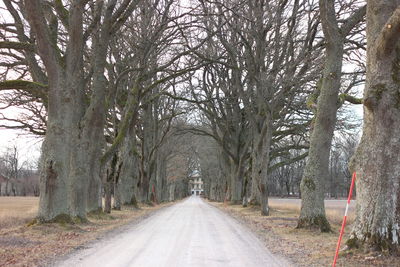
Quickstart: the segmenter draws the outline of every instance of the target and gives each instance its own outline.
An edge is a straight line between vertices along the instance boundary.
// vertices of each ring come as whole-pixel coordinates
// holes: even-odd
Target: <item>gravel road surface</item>
[[[230,267],[255,267],[259,266],[268,267],[282,266],[286,267],[292,265],[278,256],[272,255],[252,233],[238,222],[216,208],[208,204],[198,197],[192,196],[186,200],[165,209],[161,210],[138,224],[133,225],[112,237],[106,238],[96,243],[91,244],[89,248],[77,251],[57,266],[63,267],[82,266],[104,267],[108,266],[119,267],[131,266],[144,267],[150,266],[181,267],[215,267],[219,266]]]

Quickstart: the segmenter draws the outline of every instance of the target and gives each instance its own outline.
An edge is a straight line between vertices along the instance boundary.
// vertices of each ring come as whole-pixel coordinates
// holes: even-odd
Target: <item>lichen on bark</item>
[[[398,245],[399,243],[398,239],[399,235],[398,229],[394,230],[397,227],[392,227],[387,231],[388,235],[384,235],[377,233],[366,232],[360,237],[355,236],[357,235],[352,234],[350,238],[346,242],[347,247],[350,249],[362,249],[366,252],[375,251],[380,251],[385,252],[389,254],[400,255],[400,250]]]
[[[304,185],[310,190],[314,191],[316,188],[315,184],[313,180],[309,178],[305,178],[304,181]]]

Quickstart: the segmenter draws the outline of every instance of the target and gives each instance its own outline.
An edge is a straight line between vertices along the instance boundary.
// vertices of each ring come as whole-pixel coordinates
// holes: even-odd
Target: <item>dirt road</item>
[[[277,256],[271,254],[254,235],[232,218],[206,203],[198,197],[193,196],[182,202],[160,211],[136,225],[130,227],[117,235],[95,243],[88,248],[79,251],[72,255],[58,266],[62,267],[79,266],[111,266],[115,267],[136,266],[141,267],[154,266],[177,267],[182,266],[204,267],[222,266],[226,267],[235,266],[239,267],[276,266],[291,266],[289,263]]]

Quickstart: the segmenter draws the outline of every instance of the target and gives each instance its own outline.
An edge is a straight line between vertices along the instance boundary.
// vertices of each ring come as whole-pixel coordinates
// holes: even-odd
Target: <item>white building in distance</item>
[[[188,178],[190,179],[189,184],[189,189],[191,194],[194,195],[201,195],[203,192],[203,182],[198,171],[194,171],[190,177]]]

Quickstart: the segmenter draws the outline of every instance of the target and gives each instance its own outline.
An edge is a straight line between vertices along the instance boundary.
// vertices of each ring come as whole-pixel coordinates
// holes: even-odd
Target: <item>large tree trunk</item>
[[[257,158],[257,156],[255,148],[253,146],[252,150],[251,161],[251,188],[250,192],[249,203],[252,205],[259,205],[261,202],[260,192],[259,185],[259,181],[254,177],[257,177],[257,171],[255,167],[254,165],[253,167],[254,162],[256,162]]]
[[[352,160],[351,168],[357,172],[357,215],[348,245],[399,252],[400,232],[400,118],[400,50],[399,42],[400,16],[400,1],[369,0],[367,4],[367,40],[368,44],[367,55],[367,80],[364,95],[364,122],[362,139]]]
[[[114,200],[113,209],[117,210],[121,210],[122,203],[121,202],[120,185],[121,184],[117,181],[115,181],[114,184]]]
[[[239,165],[238,163],[234,162],[234,160],[230,160],[230,169],[231,167],[230,173],[231,179],[230,183],[231,189],[231,199],[230,199],[232,204],[241,204],[242,200],[243,180],[244,167]]]
[[[138,179],[138,161],[136,147],[136,136],[134,131],[132,127],[128,132],[123,144],[120,149],[121,150],[120,154],[121,154],[120,158],[123,162],[121,169],[121,172],[119,180],[119,189],[121,200],[121,205],[137,205],[135,194],[135,189],[137,185]]]
[[[104,199],[105,197],[104,212],[107,213],[111,213],[112,199],[112,181],[107,181],[104,185],[104,192],[105,194]]]
[[[138,189],[139,189],[139,201],[144,203],[149,201],[150,179],[147,172],[148,168],[144,165],[147,165],[147,163],[143,157],[143,149],[142,151],[142,157],[140,160],[140,185]]]
[[[269,216],[268,195],[268,169],[270,158],[270,149],[272,138],[272,121],[268,120],[268,118],[265,118],[266,120],[260,132],[255,133],[254,140],[255,144],[253,148],[252,171],[252,183],[257,183],[257,189],[259,193],[261,209],[261,215],[265,216]]]
[[[231,182],[232,182],[231,175],[231,168],[229,156],[227,154],[221,147],[219,152],[220,156],[220,167],[221,173],[220,180],[223,197],[222,196],[223,201],[231,201],[232,194],[231,196],[232,189]]]
[[[125,11],[113,13],[118,1],[109,1],[105,9],[102,1],[95,2],[95,16],[99,16],[98,25],[94,25],[96,30],[91,39],[92,49],[89,69],[93,71],[90,82],[90,103],[88,107],[85,93],[88,83],[84,78],[83,57],[84,51],[83,14],[87,1],[72,1],[69,6],[65,40],[66,44],[65,53],[61,53],[57,38],[54,34],[52,22],[47,23],[43,7],[45,1],[35,0],[25,1],[25,13],[36,39],[38,52],[46,69],[48,77],[48,115],[46,137],[42,148],[41,193],[39,208],[39,219],[49,221],[60,215],[85,218],[87,212],[101,207],[100,188],[100,158],[104,144],[105,103],[106,81],[104,74],[108,45],[111,37],[127,18],[128,13],[132,12],[137,4],[126,0]]]
[[[314,127],[311,134],[310,147],[307,161],[300,186],[302,199],[300,216],[298,222],[298,228],[318,227],[323,232],[330,231],[330,225],[326,218],[324,203],[325,185],[329,172],[329,159],[332,140],[336,122],[337,107],[337,103],[340,85],[343,51],[343,38],[339,31],[335,16],[334,1],[320,0],[319,4],[320,6],[321,20],[326,41],[325,63],[324,67],[323,78],[317,105],[317,113],[315,119]]]
[[[78,217],[82,219],[86,219],[89,178],[94,174],[98,180],[97,162],[101,149],[101,142],[93,142],[93,140],[101,140],[103,129],[104,120],[102,100],[104,101],[104,88],[96,87],[96,73],[103,72],[104,68],[95,62],[95,67],[93,96],[90,107],[85,116],[85,83],[83,75],[83,13],[85,2],[74,2],[69,11],[69,27],[68,31],[69,37],[65,57],[62,59],[54,40],[49,34],[48,27],[43,15],[41,7],[41,1],[25,1],[26,12],[30,24],[37,37],[38,50],[47,71],[49,83],[48,99],[49,99],[46,137],[42,149],[41,179],[40,186],[41,191],[38,218],[43,221],[51,221],[59,216]],[[106,48],[95,52],[102,57],[96,57],[96,61],[102,58],[105,63]]]
[[[101,210],[101,162],[102,150],[105,145],[104,131],[106,115],[106,93],[107,81],[104,72],[106,65],[106,61],[108,46],[112,33],[110,32],[111,24],[110,18],[106,17],[103,22],[101,30],[93,39],[93,70],[91,102],[82,121],[80,126],[84,127],[82,133],[82,143],[80,153],[82,156],[78,164],[86,170],[83,177],[88,180],[89,185],[87,188],[88,199],[87,197],[87,211],[92,211]]]
[[[104,197],[105,199],[104,212],[109,213],[111,212],[112,202],[112,193],[116,179],[116,177],[118,177],[120,170],[119,166],[117,165],[118,163],[118,155],[114,154],[108,168],[106,172],[106,175],[103,183],[104,185]]]
[[[72,141],[74,137],[73,133],[77,133],[73,123],[77,124],[75,111],[71,106],[66,83],[60,77],[60,81],[55,85],[49,84],[55,90],[49,93],[49,99],[54,100],[49,103],[46,137],[42,147],[40,190],[40,196],[38,218],[42,221],[50,221],[54,219],[58,216],[78,216],[83,218],[87,215],[81,212],[81,208],[78,207],[82,205],[81,199],[75,194],[75,190],[79,185],[74,183],[71,177],[71,150],[73,145]],[[58,90],[64,89],[64,96],[60,99]],[[80,196],[85,198],[86,192]]]
[[[174,201],[175,199],[175,193],[174,195],[175,189],[175,184],[176,183],[172,182],[168,185],[169,196],[168,200],[170,201]]]
[[[157,167],[157,160],[158,152],[156,147],[158,140],[158,119],[155,115],[156,113],[153,108],[154,108],[153,103],[146,98],[144,101],[148,101],[143,108],[143,123],[142,136],[140,165],[141,187],[141,202],[151,202],[155,200],[156,173]]]
[[[87,172],[91,172],[90,166],[86,164],[86,157],[80,153],[86,150],[90,140],[83,135],[81,121],[83,117],[85,108],[84,101],[85,83],[83,77],[83,27],[82,18],[84,6],[84,2],[76,3],[70,7],[69,24],[69,41],[67,46],[65,58],[61,59],[55,44],[47,29],[48,26],[43,15],[40,1],[25,1],[26,13],[31,26],[37,37],[38,49],[47,71],[49,83],[48,99],[49,99],[46,137],[42,149],[41,179],[40,186],[40,200],[38,218],[43,221],[51,221],[60,216],[66,220],[71,216],[85,219],[86,215],[87,183],[88,179]]]
[[[167,181],[167,176],[166,172],[167,164],[167,158],[161,150],[158,156],[158,160],[156,176],[156,198],[158,202],[162,202],[164,199],[165,194],[164,193],[167,189],[166,185]]]
[[[121,202],[120,189],[119,185],[120,185],[119,181],[120,177],[121,169],[123,165],[123,161],[119,161],[117,165],[118,165],[116,173],[114,177],[113,178],[113,194],[114,198],[113,209],[117,210],[121,210]]]

